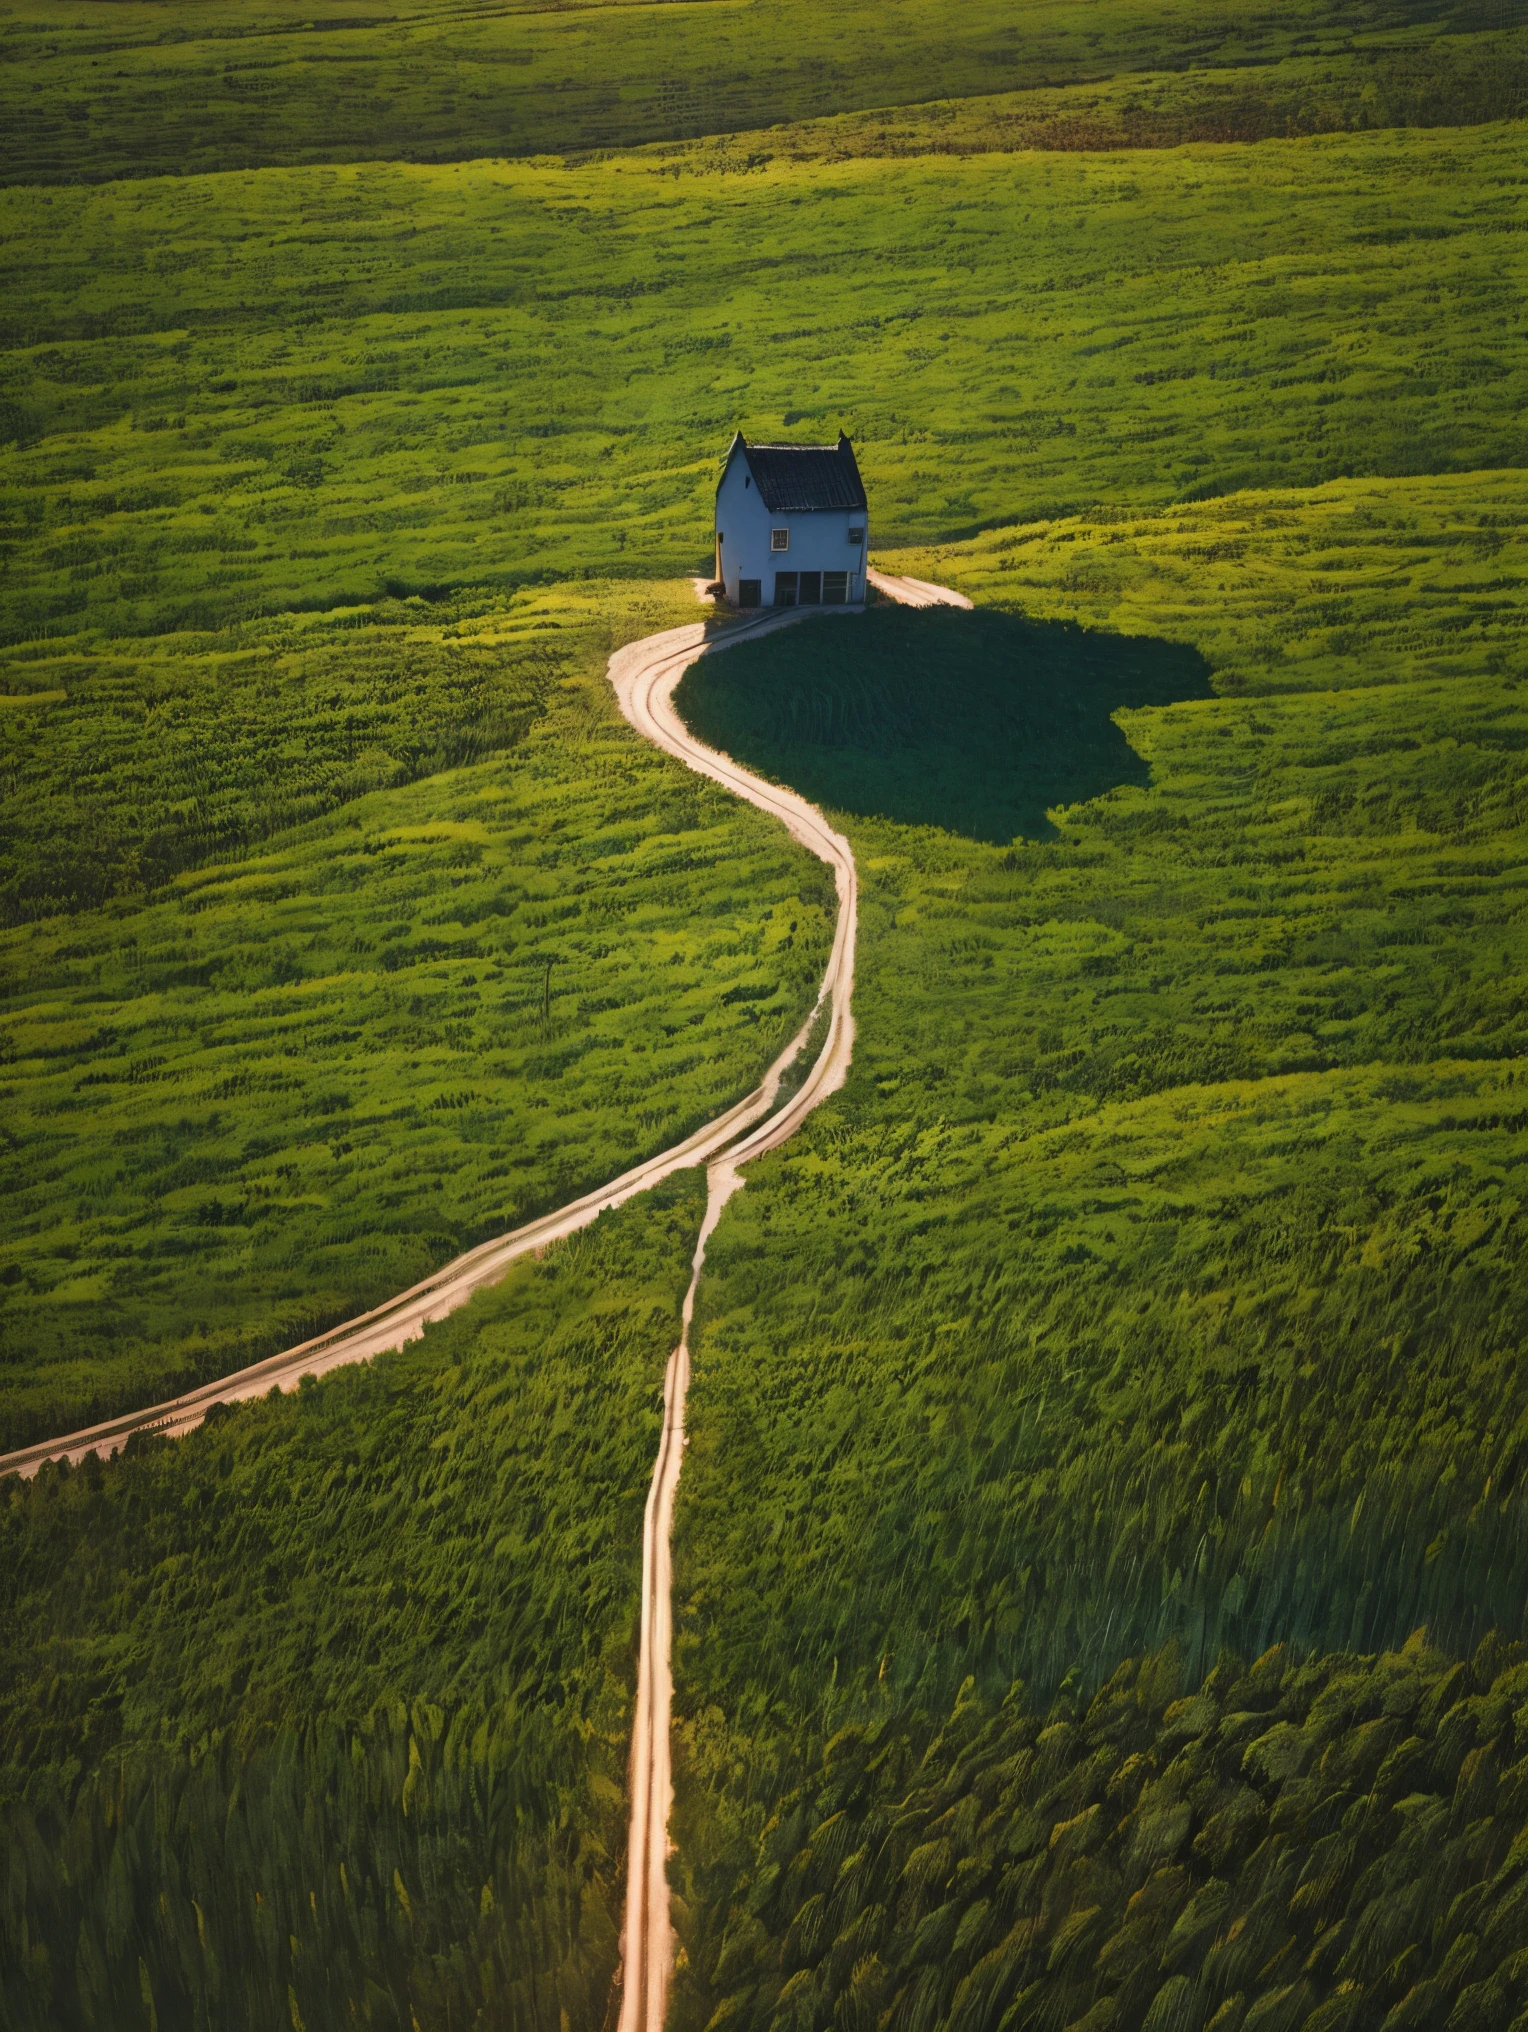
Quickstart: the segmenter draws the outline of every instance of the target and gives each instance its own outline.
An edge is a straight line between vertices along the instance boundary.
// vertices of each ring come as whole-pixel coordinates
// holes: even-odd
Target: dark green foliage
[[[96,906],[115,894],[160,886],[183,870],[329,812],[368,791],[417,779],[517,745],[543,710],[553,681],[572,673],[544,642],[481,648],[413,636],[396,622],[350,637],[271,625],[225,641],[173,644],[181,653],[151,658],[119,643],[108,653],[20,666],[16,675],[45,701],[0,718],[0,777],[9,785],[0,815],[0,923]]]
[[[72,1796],[39,1782],[29,1803],[5,1814],[0,1884],[0,2009],[9,2032],[261,2032],[290,2025],[308,2032],[482,2024],[533,2032],[549,2023],[595,2032],[604,2024],[617,1941],[611,1869],[620,1827],[613,1801],[578,1797],[576,1754],[548,1748],[519,1713],[397,1702],[355,1727],[323,1726],[282,1734],[250,1756],[223,1745],[201,1754],[146,1752],[110,1761]]]
[[[924,3],[901,9],[893,36],[868,0],[839,0],[828,10],[805,0],[778,0],[769,9],[699,6],[678,17],[614,0],[566,8],[520,3],[471,11],[429,0],[401,15],[357,11],[343,0],[230,6],[196,0],[86,7],[65,16],[43,0],[24,0],[10,12],[0,106],[0,179],[34,183],[213,171],[251,166],[387,158],[434,161],[630,146],[655,139],[752,128],[833,111],[1195,62],[1268,63],[1297,48],[1450,20],[1447,0],[1312,0],[1241,14],[1198,0],[1167,13],[1140,0],[1106,0],[1081,20],[1067,4],[971,0],[956,13]]]
[[[146,1443],[116,1462],[0,1487],[0,2015],[8,2027],[251,2027],[288,2024],[288,1985],[307,2027],[477,2024],[601,2026],[613,1970],[641,1515],[702,1192],[694,1174],[683,1176],[511,1276],[407,1351],[225,1414],[182,1443]]]
[[[1520,1833],[1528,1795],[1528,1647],[1488,1644],[1467,1664],[1428,1648],[1421,1632],[1399,1652],[1300,1659],[1279,1647],[1247,1666],[1226,1657],[1201,1685],[1186,1684],[1175,1650],[1123,1663],[1091,1701],[1064,1696],[1040,1711],[1017,1688],[995,1709],[966,1686],[941,1726],[896,1714],[840,1731],[777,1773],[777,1805],[729,1796],[724,1741],[700,1730],[689,1747],[695,1817],[716,1816],[701,1843],[709,1857],[681,1911],[686,1957],[676,2027],[870,2028],[980,2032],[1037,2027],[1093,2032],[1234,2032],[1506,2029],[1528,1998],[1528,1846]]]
[[[1117,710],[1212,696],[1204,660],[1172,643],[1099,634],[992,612],[890,610],[882,606],[825,641],[798,628],[696,664],[680,685],[675,704],[702,739],[828,807],[1007,844],[1016,837],[1054,838],[1050,808],[1087,800],[1121,784],[1145,785],[1150,774],[1112,717]]]
[[[535,596],[567,674],[518,748],[410,785],[371,790],[256,852],[182,872],[168,886],[0,933],[0,1089],[7,1119],[0,1182],[8,1217],[0,1261],[0,1449],[80,1427],[296,1343],[408,1286],[462,1249],[579,1195],[682,1136],[747,1089],[811,1006],[837,906],[820,867],[769,823],[649,748],[620,720],[601,669],[612,623],[588,631],[581,592]],[[206,825],[255,828],[268,816],[261,776],[277,798],[345,793],[339,752],[387,730],[401,754],[363,749],[354,773],[407,774],[407,726],[427,720],[432,693],[406,687],[423,669],[546,674],[548,630],[497,643],[492,630],[522,613],[490,620],[482,646],[432,642],[308,650],[309,667],[350,676],[308,741],[293,696],[258,706],[242,748],[204,687],[187,704],[186,747],[208,751],[206,804],[155,834],[177,771],[175,741],[111,719],[92,692],[59,704],[31,750],[34,777],[58,787],[53,803],[17,796],[39,877],[110,832],[70,820],[75,758],[116,741],[111,810],[123,839],[189,855]],[[687,601],[627,589],[630,633],[692,613]],[[261,772],[255,742],[285,710],[288,723]],[[102,879],[145,874],[136,848]],[[142,663],[139,697],[163,663]],[[465,714],[449,738],[474,738]]]

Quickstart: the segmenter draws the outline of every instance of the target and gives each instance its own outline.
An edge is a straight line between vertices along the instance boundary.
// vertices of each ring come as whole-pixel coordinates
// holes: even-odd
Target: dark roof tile
[[[765,506],[774,514],[828,509],[866,511],[868,502],[849,438],[841,433],[837,445],[751,444],[738,437]]]

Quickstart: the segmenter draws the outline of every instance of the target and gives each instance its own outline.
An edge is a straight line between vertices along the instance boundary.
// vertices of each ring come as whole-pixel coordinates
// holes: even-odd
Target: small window
[[[772,528],[771,533],[771,548],[773,552],[784,552],[789,550],[789,528]]]
[[[864,540],[864,527],[850,527],[847,533],[847,539],[850,545],[862,545]]]
[[[738,608],[758,608],[761,604],[761,580],[756,579],[740,579],[738,583]]]
[[[843,604],[847,602],[849,573],[843,571],[825,571],[822,575],[822,604]]]

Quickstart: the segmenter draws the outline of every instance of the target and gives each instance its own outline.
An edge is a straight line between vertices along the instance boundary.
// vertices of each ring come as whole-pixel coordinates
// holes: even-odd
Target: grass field
[[[1296,53],[1422,54],[1448,25],[1496,25],[1434,0],[1307,0],[1234,16],[1198,0],[1164,13],[1133,0],[1108,0],[1082,15],[1055,0],[976,0],[956,16],[906,4],[891,17],[859,0],[824,9],[800,0],[680,0],[658,7],[618,0],[575,6],[520,4],[466,8],[447,0],[394,17],[361,11],[341,0],[304,8],[266,3],[234,12],[201,0],[83,0],[68,14],[24,0],[10,9],[0,103],[0,176],[11,182],[69,181],[353,159],[445,160],[629,147],[650,140],[754,128],[843,110],[1207,63],[1264,66]]]
[[[634,1614],[645,1490],[702,1194],[694,1175],[679,1177],[507,1279],[407,1351],[226,1415],[182,1444],[150,1443],[104,1472],[95,1464],[0,1490],[5,1643],[0,1659],[0,1927],[0,2009],[9,2028],[216,2026],[471,2024],[480,2012],[523,2032],[557,2021],[599,2032],[615,1963]]]
[[[168,1387],[316,1326],[678,1133],[755,1073],[816,979],[830,900],[807,862],[621,729],[598,674],[610,646],[693,613],[717,455],[730,435],[855,434],[882,562],[964,587],[977,613],[869,613],[830,668],[809,625],[694,672],[682,702],[705,735],[828,803],[854,842],[863,888],[852,1078],[729,1207],[707,1259],[679,1523],[679,2027],[718,2032],[1364,2032],[1511,2027],[1524,1993],[1520,1639],[1528,1610],[1520,1174],[1528,1076],[1523,806],[1522,32],[1503,11],[1140,8],[631,6],[381,20],[84,4],[67,21],[19,8],[4,23],[3,734],[10,1431]],[[609,2003],[641,1490],[699,1202],[685,1180],[510,1281],[405,1354],[221,1420],[183,1445],[5,1492],[3,2007],[22,2026],[603,2024]]]
[[[1176,151],[773,164],[752,176],[672,177],[656,154],[569,170],[519,165],[351,168],[6,194],[4,383],[17,444],[2,460],[9,544],[7,630],[30,686],[79,640],[218,628],[264,612],[349,609],[384,597],[501,591],[560,576],[690,571],[704,566],[715,461],[732,432],[851,430],[876,501],[875,541],[904,545],[1103,505],[1148,507],[1240,489],[1509,468],[1522,456],[1522,349],[1510,343],[1523,293],[1519,133],[1506,125]]]
[[[1456,480],[1366,482],[1020,527],[887,560],[1005,604],[968,614],[877,613],[879,688],[801,629],[691,674],[680,703],[707,737],[831,798],[863,871],[856,1063],[848,1086],[732,1205],[710,1247],[679,1526],[683,1989],[676,2023],[986,2024],[995,1999],[1044,2023],[1362,2026],[1513,2022],[1512,1918],[1461,1941],[1464,1916],[1501,1888],[1518,1812],[1507,1739],[1474,1717],[1511,1654],[1485,1653],[1451,1735],[1469,1770],[1384,1721],[1374,1658],[1425,1628],[1458,1700],[1457,1659],[1528,1617],[1519,1257],[1528,1059],[1520,596],[1521,477],[1476,475],[1464,529],[1501,538],[1477,595],[1453,542]],[[1094,1688],[1163,1643],[1175,1648],[1159,1739],[1075,1727]],[[1014,782],[1004,746],[1016,726],[1054,792],[1047,819],[994,844],[970,786]],[[1215,695],[1125,706],[1153,622],[1180,660],[1202,654]],[[1309,1773],[1281,1802],[1250,1745],[1258,1729],[1303,1726],[1325,1681],[1347,1689],[1283,1777]],[[1277,1704],[1227,1697],[1237,1666],[1282,1643],[1311,1663]],[[903,810],[909,717],[967,740]],[[1391,1763],[1365,1801],[1349,1750],[1324,1748],[1342,1712]],[[1078,711],[1079,672],[1114,682],[1113,742]],[[1053,1764],[1024,1792],[1025,1746],[1047,1725]],[[1411,1788],[1433,1834],[1415,1845],[1397,1800]]]
[[[31,695],[14,867],[31,911],[84,860],[70,894],[95,903],[1,931],[5,1242],[0,1254],[0,1446],[21,1444],[163,1396],[304,1338],[402,1289],[463,1248],[564,1202],[682,1136],[747,1089],[798,1023],[817,988],[836,903],[817,866],[774,829],[643,745],[618,718],[600,667],[612,642],[694,616],[690,588],[577,588],[506,601],[459,649],[440,624],[352,631],[305,625],[202,656],[176,657],[177,640],[74,666],[66,693]],[[392,788],[372,788],[431,765],[426,741],[505,746],[496,755]],[[239,858],[198,860],[198,847],[241,843]],[[323,815],[265,840],[307,806]]]

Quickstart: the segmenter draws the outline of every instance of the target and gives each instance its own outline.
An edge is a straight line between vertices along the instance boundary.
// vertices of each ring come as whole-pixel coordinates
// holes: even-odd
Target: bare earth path
[[[31,1476],[45,1459],[78,1461],[92,1451],[109,1458],[139,1429],[177,1438],[199,1426],[213,1403],[232,1403],[296,1386],[300,1380],[402,1346],[499,1278],[514,1261],[565,1237],[680,1169],[706,1163],[770,1113],[783,1075],[797,1060],[817,1016],[815,1009],[751,1094],[671,1148],[655,1155],[589,1195],[467,1252],[377,1308],[306,1342],[161,1403],[0,1456],[0,1472]],[[609,672],[624,713],[648,738],[782,820],[813,851],[834,859],[823,847],[833,840],[853,871],[847,848],[805,802],[769,785],[692,740],[666,701],[684,670],[698,657],[807,616],[799,610],[789,613],[768,612],[708,643],[700,621],[628,646],[612,658]],[[852,902],[846,923],[842,891],[837,937],[818,1002],[832,993],[847,939],[852,974]]]
[[[384,1305],[315,1339],[168,1402],[0,1457],[0,1473],[31,1475],[44,1460],[114,1453],[136,1429],[178,1436],[201,1424],[211,1403],[244,1400],[402,1345],[500,1277],[512,1262],[576,1231],[679,1169],[707,1165],[707,1204],[683,1308],[681,1338],[666,1367],[664,1426],[644,1519],[640,1661],[631,1760],[632,1798],[619,2032],[662,2032],[674,1951],[666,1870],[671,1802],[671,1524],[684,1444],[684,1416],[690,1369],[689,1334],[706,1246],[747,1162],[784,1142],[819,1103],[844,1083],[853,1049],[852,999],[858,880],[850,846],[803,797],[759,778],[691,736],[671,703],[680,679],[697,657],[811,617],[849,620],[854,609],[766,611],[710,639],[701,621],[645,639],[614,654],[608,671],[624,716],[652,742],[776,818],[834,871],[840,900],[835,936],[817,1005],[753,1093],[688,1138],[569,1205],[468,1252]],[[882,596],[910,606],[971,605],[964,596],[929,583],[872,572],[867,575]],[[780,1085],[806,1046],[825,1006],[829,1017],[821,1048],[804,1081],[780,1103]]]

